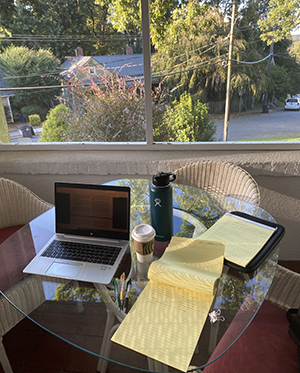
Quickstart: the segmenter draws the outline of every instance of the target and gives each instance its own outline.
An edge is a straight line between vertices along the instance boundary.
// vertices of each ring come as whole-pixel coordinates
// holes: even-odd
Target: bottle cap
[[[132,238],[137,241],[140,242],[148,242],[152,240],[154,240],[156,233],[154,229],[151,225],[145,224],[140,224],[133,229],[132,234]]]
[[[158,186],[168,186],[170,182],[175,180],[176,179],[176,175],[172,173],[171,173],[160,172],[154,175],[153,174],[152,181],[153,185]]]

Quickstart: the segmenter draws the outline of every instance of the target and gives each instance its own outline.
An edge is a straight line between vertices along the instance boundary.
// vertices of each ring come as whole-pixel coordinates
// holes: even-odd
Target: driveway
[[[236,118],[231,118],[228,125],[228,141],[243,140],[251,139],[272,137],[295,134],[300,134],[300,111],[269,110],[269,113],[264,113]],[[218,141],[223,141],[224,121],[223,118],[215,121],[215,125],[217,126],[216,139]]]

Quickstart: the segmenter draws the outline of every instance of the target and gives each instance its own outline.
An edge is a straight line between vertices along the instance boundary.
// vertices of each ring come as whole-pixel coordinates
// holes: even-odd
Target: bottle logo
[[[161,204],[161,199],[157,198],[154,199],[155,205],[154,207],[158,207],[156,206],[161,207],[162,207]]]

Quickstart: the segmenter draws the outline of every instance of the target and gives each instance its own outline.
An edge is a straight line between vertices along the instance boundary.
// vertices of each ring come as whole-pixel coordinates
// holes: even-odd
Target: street
[[[274,110],[270,110],[269,113],[263,113],[242,117],[229,119],[228,128],[228,141],[244,140],[249,139],[264,138],[295,134],[300,134],[300,111],[286,111],[282,110],[278,111]],[[223,119],[215,121],[215,125],[217,126],[216,141],[223,141],[224,121]]]

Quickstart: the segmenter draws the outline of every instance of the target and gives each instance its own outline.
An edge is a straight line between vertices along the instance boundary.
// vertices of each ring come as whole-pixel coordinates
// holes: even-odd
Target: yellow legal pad
[[[229,261],[244,267],[256,256],[264,245],[270,238],[276,228],[265,225],[234,215],[230,213],[225,213],[216,223],[200,236],[200,239],[216,241],[220,241],[225,243],[225,258]]]
[[[214,295],[215,282],[221,276],[224,259],[224,244],[219,242],[173,237],[163,256],[159,260],[152,263],[148,273],[149,282],[128,314],[112,338],[113,341],[177,369],[185,372],[189,365],[212,303]]]

